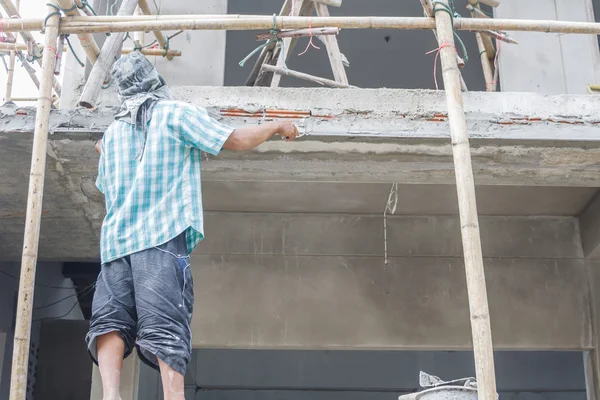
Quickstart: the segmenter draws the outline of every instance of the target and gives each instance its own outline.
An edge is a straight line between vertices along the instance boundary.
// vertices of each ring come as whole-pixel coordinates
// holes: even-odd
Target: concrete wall
[[[553,94],[565,93],[574,94],[587,94],[587,85],[600,82],[600,56],[597,39],[594,35],[562,35],[542,33],[512,32],[511,36],[520,42],[520,46],[501,45],[500,55],[501,81],[503,91],[534,92]],[[524,2],[504,2],[496,9],[495,16],[500,18],[539,19],[593,22],[595,20],[592,0],[536,0]],[[598,1],[594,5],[598,8]]]
[[[31,334],[32,342],[38,348],[40,344],[40,332],[41,322],[45,319],[50,319],[60,317],[67,319],[83,319],[80,309],[76,306],[72,308],[77,299],[76,294],[71,281],[62,276],[61,263],[38,263],[34,304],[33,321]],[[2,374],[0,378],[0,399],[8,398],[13,347],[14,323],[20,266],[20,263],[0,263],[0,332],[6,333],[6,340],[3,353],[3,357],[0,361],[2,365]],[[66,289],[57,289],[59,287]]]
[[[80,320],[46,320],[41,323],[39,360],[38,358],[36,389],[35,400],[72,400],[89,398],[92,378],[92,362],[83,343],[89,327],[88,321]]]
[[[418,373],[424,371],[448,379],[475,375],[472,353],[468,352],[370,351],[289,351],[198,349],[194,351],[186,379],[186,399],[191,400],[267,399],[286,400],[316,399],[320,400],[355,399],[383,400],[396,398],[400,394],[411,393],[419,390]],[[571,352],[496,352],[497,382],[501,400],[582,400],[586,398],[583,365],[581,353]],[[162,399],[161,389],[158,373],[146,367],[140,369],[140,390],[137,398],[148,400]]]
[[[284,348],[467,349],[471,346],[459,224],[457,217],[399,216],[388,219],[389,265],[384,264],[383,220],[381,215],[271,214],[212,214],[206,218],[206,239],[192,258],[197,304],[193,321],[194,345],[199,347]],[[501,349],[586,349],[592,347],[589,298],[577,221],[572,218],[480,217],[495,346]]]

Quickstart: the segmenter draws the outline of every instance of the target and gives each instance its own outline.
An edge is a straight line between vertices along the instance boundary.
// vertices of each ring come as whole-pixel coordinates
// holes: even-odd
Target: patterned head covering
[[[122,120],[136,126],[144,131],[144,145],[141,151],[140,160],[146,143],[148,124],[151,118],[154,105],[159,101],[173,99],[172,95],[165,82],[151,62],[139,51],[133,51],[117,60],[113,65],[111,73],[118,88],[119,97],[122,102],[121,107],[115,117],[116,120]]]

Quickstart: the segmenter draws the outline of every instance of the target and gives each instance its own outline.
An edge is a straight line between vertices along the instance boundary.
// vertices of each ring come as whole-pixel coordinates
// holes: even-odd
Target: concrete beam
[[[584,212],[580,215],[579,220],[582,244],[585,257],[589,259],[600,260],[600,191],[590,203]]]
[[[276,256],[229,256],[196,254],[192,258],[197,304],[192,325],[194,347],[310,349],[426,349],[465,350],[471,347],[467,297],[462,258],[399,257],[390,259],[388,266],[378,257]],[[485,258],[486,274],[494,343],[496,349],[559,350],[591,349],[593,345],[589,297],[583,260],[540,260],[513,258]]]

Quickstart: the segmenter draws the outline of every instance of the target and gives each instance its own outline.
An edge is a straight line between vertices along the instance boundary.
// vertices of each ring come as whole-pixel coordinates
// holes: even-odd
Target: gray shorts
[[[177,237],[162,245],[133,254],[104,264],[98,277],[93,301],[89,332],[86,338],[89,354],[97,365],[97,351],[96,340],[99,336],[112,332],[119,332],[125,343],[125,358],[131,353],[135,344],[141,361],[158,370],[157,357],[183,376],[191,356],[191,330],[190,325],[193,309],[193,283],[184,232]]]

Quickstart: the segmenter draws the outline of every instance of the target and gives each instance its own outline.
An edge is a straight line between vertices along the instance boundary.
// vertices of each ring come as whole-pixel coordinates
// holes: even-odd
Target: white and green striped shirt
[[[106,214],[101,231],[101,262],[105,263],[164,243],[186,231],[188,253],[204,238],[201,181],[201,151],[217,155],[233,129],[212,119],[204,109],[180,101],[159,101],[152,111],[152,118],[149,123],[145,148],[143,131],[126,122],[118,120],[111,124],[104,135],[96,185],[105,196]]]

